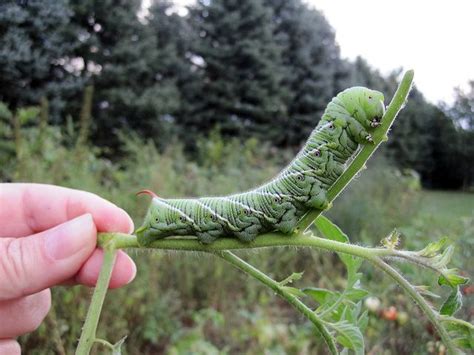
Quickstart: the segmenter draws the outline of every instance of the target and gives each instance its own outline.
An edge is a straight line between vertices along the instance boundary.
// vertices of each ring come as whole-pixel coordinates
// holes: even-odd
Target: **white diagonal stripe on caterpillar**
[[[194,224],[197,225],[193,218],[192,218],[176,207],[175,207],[171,205],[164,199],[158,198],[154,198],[154,200],[163,205],[167,206],[169,209],[179,213],[180,215],[184,217],[189,221]]]

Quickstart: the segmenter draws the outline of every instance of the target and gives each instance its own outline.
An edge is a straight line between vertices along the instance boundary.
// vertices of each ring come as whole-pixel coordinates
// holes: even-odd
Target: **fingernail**
[[[67,222],[47,232],[45,243],[46,254],[53,260],[59,260],[68,258],[79,252],[90,243],[88,235],[93,227],[93,222],[91,214],[86,214]]]
[[[134,223],[133,221],[126,211],[122,209],[122,210],[124,214],[125,215],[126,215],[129,222],[129,227],[128,234],[133,233],[134,229]]]
[[[126,254],[126,255],[130,260],[132,267],[132,272],[129,279],[126,283],[127,284],[128,284],[134,280],[136,276],[137,270],[136,265],[133,260],[130,256]]]

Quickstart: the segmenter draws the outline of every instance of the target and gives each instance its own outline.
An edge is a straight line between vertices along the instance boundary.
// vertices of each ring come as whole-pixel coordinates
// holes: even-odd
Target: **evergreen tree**
[[[218,125],[224,135],[238,136],[243,138],[256,135],[266,139],[276,139],[283,130],[287,122],[285,105],[287,92],[282,83],[284,68],[281,63],[281,51],[273,37],[272,12],[264,6],[262,0],[200,0],[191,10],[191,19],[194,31],[200,35],[195,44],[192,60],[199,75],[199,81],[192,84],[195,96],[186,121],[186,126],[195,132],[208,132]]]
[[[143,136],[154,137],[158,140],[169,136],[169,123],[166,117],[167,113],[176,109],[177,105],[175,97],[179,96],[175,86],[160,83],[160,74],[154,66],[159,62],[159,55],[157,51],[157,40],[149,26],[138,18],[137,14],[141,6],[141,0],[111,0],[100,2],[91,0],[73,3],[75,29],[72,33],[78,33],[83,43],[76,51],[76,55],[84,64],[80,75],[94,83],[95,93],[93,116],[96,127],[95,139],[97,143],[110,145],[116,143],[113,134],[115,129],[132,128],[140,132]]]
[[[180,16],[173,12],[173,2],[165,0],[155,0],[152,4],[149,10],[148,24],[149,28],[156,40],[156,59],[150,65],[153,69],[156,82],[162,93],[160,97],[163,103],[159,106],[162,108],[161,114],[165,116],[167,120],[174,123],[174,128],[183,134],[188,135],[187,128],[183,119],[186,115],[188,103],[194,98],[195,93],[192,89],[196,88],[190,83],[196,83],[197,78],[194,71],[191,70],[191,63],[189,59],[191,55],[191,45],[196,36],[192,31],[187,18]]]
[[[65,106],[65,97],[79,88],[80,84],[68,71],[67,64],[76,43],[66,40],[65,33],[66,29],[70,24],[72,13],[66,0],[32,0],[23,2],[9,1],[0,3],[0,101],[7,102],[12,110],[24,105],[39,104],[40,98],[44,96],[49,96],[54,115]]]
[[[279,143],[285,146],[299,145],[310,133],[317,123],[330,99],[337,93],[336,80],[337,71],[340,64],[339,49],[335,41],[334,31],[324,17],[319,11],[309,8],[299,0],[265,0],[265,4],[273,11],[274,34],[282,50],[284,84],[289,90],[287,101],[289,121],[281,131]]]
[[[474,80],[469,82],[467,90],[457,89],[455,93],[455,101],[453,106],[449,113],[450,115],[456,123],[460,154],[459,155],[459,165],[462,171],[463,180],[462,184],[463,188],[467,190],[474,185]]]

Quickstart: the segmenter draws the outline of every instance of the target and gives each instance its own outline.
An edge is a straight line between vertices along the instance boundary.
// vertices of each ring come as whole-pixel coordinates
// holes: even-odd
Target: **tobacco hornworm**
[[[186,199],[163,199],[146,190],[153,198],[143,225],[136,232],[139,244],[145,246],[158,239],[176,235],[186,235],[195,236],[203,243],[210,243],[221,237],[236,237],[245,242],[250,242],[260,234],[274,230],[286,233],[291,233],[303,215],[310,209],[325,210],[328,206],[327,191],[344,171],[347,163],[352,159],[361,145],[372,143],[371,131],[378,126],[384,113],[383,94],[363,87],[352,87],[338,94],[328,105],[320,121],[301,150],[289,165],[270,181],[250,191],[227,196]]]

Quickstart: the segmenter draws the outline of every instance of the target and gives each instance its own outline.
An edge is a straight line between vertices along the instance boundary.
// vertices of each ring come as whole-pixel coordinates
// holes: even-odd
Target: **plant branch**
[[[108,287],[113,268],[115,262],[117,249],[113,241],[109,240],[109,241],[104,248],[104,256],[103,263],[88,311],[76,352],[76,355],[88,355],[93,345],[97,340],[96,335],[97,328],[102,308]]]
[[[200,243],[195,239],[165,239],[157,241],[151,244],[150,248],[165,250],[198,251],[216,254],[230,262],[240,269],[264,283],[269,280],[257,278],[257,274],[267,276],[252,266],[247,264],[255,273],[249,272],[231,262],[239,258],[228,250],[241,250],[272,247],[309,247],[347,254],[363,258],[371,262],[386,273],[400,285],[415,301],[433,324],[438,331],[443,341],[451,353],[455,353],[455,347],[436,313],[406,279],[393,268],[384,262],[383,259],[402,258],[423,265],[410,254],[405,251],[383,248],[370,248],[313,236],[311,233],[300,233],[288,235],[277,233],[268,233],[259,237],[251,243],[243,243],[235,239],[227,238],[219,239],[211,244],[205,245]],[[136,236],[117,233],[100,233],[99,238],[99,243],[106,243],[111,240],[115,240],[117,247],[139,247]],[[288,300],[294,306],[306,316],[307,315]]]
[[[387,274],[415,301],[425,314],[437,330],[444,344],[447,348],[449,354],[455,354],[459,353],[452,341],[447,331],[441,322],[441,320],[437,312],[432,309],[431,307],[415,288],[395,269],[377,257],[369,259],[374,265],[382,270]]]
[[[219,256],[273,289],[314,323],[325,339],[332,352],[337,352],[332,338],[315,314],[293,295],[283,292],[281,286],[263,273],[234,255],[228,250],[283,246],[315,247],[355,255],[367,259],[377,256],[390,256],[391,250],[366,248],[307,235],[302,232],[306,230],[322,211],[314,210],[306,214],[299,223],[296,232],[290,235],[284,235],[277,233],[269,233],[259,236],[255,241],[246,244],[234,239],[222,238],[209,245],[200,244],[196,239],[166,239],[157,241],[151,244],[150,248],[159,249],[186,250],[210,252]],[[118,233],[100,233],[98,243],[105,251],[103,267],[94,293],[76,354],[88,354],[94,341],[100,313],[109,282],[115,256],[115,248],[123,248],[138,247],[136,236]],[[408,96],[413,80],[414,71],[407,71],[404,76],[382,120],[382,125],[373,132],[373,144],[368,144],[362,147],[345,171],[328,191],[328,200],[332,202],[365,165],[367,161],[382,142],[387,140],[387,133],[398,113],[402,108]],[[107,254],[107,265],[105,258]]]
[[[414,70],[408,70],[404,75],[397,90],[392,99],[381,121],[381,125],[372,133],[373,144],[367,144],[362,147],[359,152],[344,172],[336,181],[332,187],[328,190],[327,199],[331,202],[337,197],[360,171],[364,168],[367,161],[383,141],[384,142],[388,140],[388,132],[398,114],[403,107],[407,99],[412,86],[414,74]],[[321,210],[312,210],[305,215],[299,223],[299,228],[304,231],[309,227],[312,223],[322,212]]]
[[[332,336],[317,315],[294,295],[285,290],[285,287],[271,278],[261,271],[257,269],[229,251],[216,251],[214,254],[225,260],[237,268],[261,282],[289,303],[315,325],[316,328],[325,341],[332,355],[333,354],[338,354],[338,352]]]

